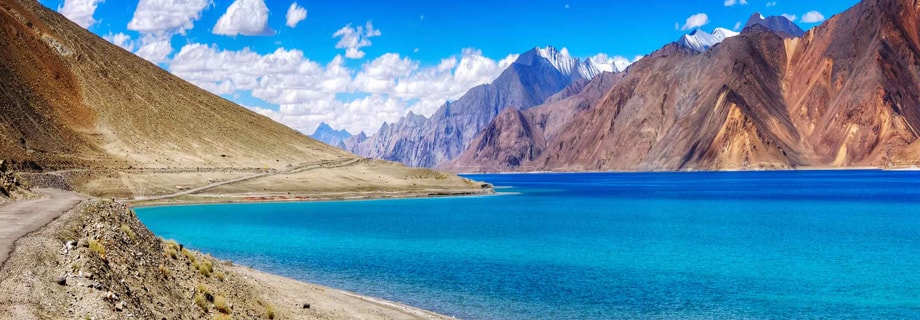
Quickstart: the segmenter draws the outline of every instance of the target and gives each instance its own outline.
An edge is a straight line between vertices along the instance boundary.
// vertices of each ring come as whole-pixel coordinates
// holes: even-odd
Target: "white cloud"
[[[353,27],[349,24],[335,32],[332,37],[335,38],[340,38],[339,42],[334,46],[338,49],[346,49],[345,57],[352,59],[359,59],[364,57],[365,53],[360,48],[367,47],[373,43],[369,40],[371,37],[380,36],[381,32],[373,27],[372,23],[368,21],[365,26]]]
[[[703,13],[698,13],[687,18],[685,23],[680,29],[684,31],[693,29],[704,26],[709,23],[709,19],[707,14]]]
[[[167,61],[167,58],[173,50],[169,37],[157,36],[147,34],[141,40],[140,48],[134,53],[137,55],[153,63],[159,63]]]
[[[128,24],[128,29],[143,33],[156,34],[183,34],[194,27],[194,21],[200,19],[201,13],[211,2],[208,0],[140,0],[133,17]]]
[[[730,7],[735,5],[737,4],[744,5],[748,5],[747,0],[725,0],[724,2],[724,6],[726,7]]]
[[[794,14],[790,14],[784,13],[780,16],[782,16],[788,19],[788,20],[793,22],[797,20],[798,16]]]
[[[418,69],[418,62],[413,61],[408,58],[402,58],[399,54],[393,53],[387,53],[368,63],[364,64],[363,69],[355,78],[353,84],[354,91],[373,93],[386,93],[391,92],[396,86],[397,79],[408,76],[413,71]]]
[[[215,34],[231,36],[242,35],[252,36],[269,35],[273,35],[274,31],[267,26],[269,11],[263,0],[235,0],[227,9],[225,13],[219,18],[212,31]]]
[[[766,7],[775,7],[777,4],[777,2],[773,1],[766,3]]]
[[[135,41],[133,41],[129,35],[122,33],[113,34],[109,33],[103,37],[103,38],[112,43],[128,51],[133,51],[136,45]]]
[[[99,3],[103,2],[105,0],[65,0],[62,5],[58,8],[58,12],[65,16],[70,20],[84,28],[87,28],[98,22],[92,17]]]
[[[307,11],[305,8],[301,7],[294,1],[289,8],[286,14],[286,25],[291,28],[295,28],[298,23],[304,20],[307,16]]]
[[[741,24],[743,23],[739,21],[734,25],[733,30],[737,31],[740,30],[743,25]]]
[[[510,55],[498,61],[483,56],[479,50],[465,49],[459,55],[443,59],[437,66],[422,67],[420,62],[394,53],[385,54],[354,69],[346,67],[344,56],[338,56],[325,66],[307,59],[300,50],[278,49],[274,52],[262,55],[248,49],[238,50],[222,50],[215,45],[189,44],[182,47],[169,64],[169,71],[213,93],[229,95],[247,91],[254,97],[278,106],[278,110],[253,108],[258,112],[298,130],[308,132],[322,122],[354,132],[374,133],[383,122],[396,122],[409,111],[428,116],[448,100],[456,100],[474,86],[491,82],[516,59],[518,55]],[[340,95],[351,97],[339,99]]]
[[[808,12],[802,16],[801,22],[806,23],[816,23],[824,21],[825,19],[824,15],[817,11],[810,11]]]

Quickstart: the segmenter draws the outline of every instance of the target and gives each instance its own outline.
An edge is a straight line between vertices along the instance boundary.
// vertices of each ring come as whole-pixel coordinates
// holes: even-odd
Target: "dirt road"
[[[81,201],[87,198],[86,196],[72,192],[54,189],[37,189],[36,191],[42,194],[42,198],[38,199],[19,201],[0,206],[0,266],[6,261],[15,241],[21,237],[44,226],[65,212],[71,209]]]
[[[133,199],[121,199],[120,201],[130,202],[149,201],[173,198],[184,195],[188,195],[225,185],[232,184],[278,174],[291,174],[321,168],[335,168],[353,165],[361,161],[361,158],[344,158],[335,160],[327,160],[307,163],[288,169],[277,171],[263,172],[230,180],[217,182],[204,186],[190,189],[171,194],[147,197],[140,197]]]

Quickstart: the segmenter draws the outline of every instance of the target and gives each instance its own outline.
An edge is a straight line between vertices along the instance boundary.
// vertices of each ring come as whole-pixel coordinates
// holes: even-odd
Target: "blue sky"
[[[40,0],[44,5],[63,13],[77,23],[205,89],[221,95],[308,134],[321,120],[353,132],[374,131],[385,121],[395,121],[409,110],[428,115],[445,101],[456,99],[472,86],[491,81],[516,55],[536,46],[566,47],[573,57],[620,56],[630,60],[660,48],[690,30],[681,30],[690,17],[707,32],[718,26],[732,29],[756,11],[767,15],[794,14],[796,23],[807,30],[821,21],[854,5],[857,1],[761,0],[652,1],[538,0],[525,2],[495,1],[327,1],[296,0],[307,16],[290,27],[286,16],[295,0]]]

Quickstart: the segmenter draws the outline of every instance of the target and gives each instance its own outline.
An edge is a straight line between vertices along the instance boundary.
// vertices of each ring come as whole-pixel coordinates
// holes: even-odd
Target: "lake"
[[[234,262],[284,276],[396,301],[456,317],[472,319],[525,319],[712,318],[725,319],[854,318],[867,319],[920,318],[920,171],[782,171],[776,172],[525,174],[466,176],[495,184],[500,195],[492,196],[395,200],[176,206],[136,209],[140,219],[157,235]]]

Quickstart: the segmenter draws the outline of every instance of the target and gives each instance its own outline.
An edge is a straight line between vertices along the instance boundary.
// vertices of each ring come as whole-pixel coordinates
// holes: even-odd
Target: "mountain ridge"
[[[757,169],[786,169],[806,167],[892,167],[915,165],[920,157],[920,145],[916,128],[920,127],[920,74],[911,70],[920,70],[920,10],[909,1],[889,0],[867,0],[834,17],[799,37],[792,37],[784,30],[772,30],[758,24],[710,49],[705,55],[689,55],[668,46],[632,65],[628,73],[598,101],[581,110],[567,109],[573,115],[556,137],[528,137],[523,145],[515,141],[501,142],[500,136],[478,136],[458,159],[444,168],[462,172],[501,171],[692,170]],[[517,117],[507,116],[485,128],[484,133],[518,133],[537,123],[529,120],[548,106],[533,107]],[[540,150],[539,155],[525,161],[496,161],[515,153],[501,150]]]
[[[384,124],[376,133],[360,143],[352,144],[348,151],[366,157],[394,161],[417,167],[432,167],[451,160],[462,152],[479,131],[505,108],[525,109],[541,104],[550,97],[583,78],[576,65],[585,63],[568,56],[565,50],[559,51],[552,47],[531,49],[523,54],[491,83],[478,86],[471,89],[456,101],[446,103],[428,118],[410,114],[396,123]],[[554,57],[554,62],[547,59],[546,55]]]
[[[326,123],[325,122],[321,122],[310,136],[311,138],[337,148],[342,149],[346,148],[345,142],[353,136],[346,129],[336,130]]]

